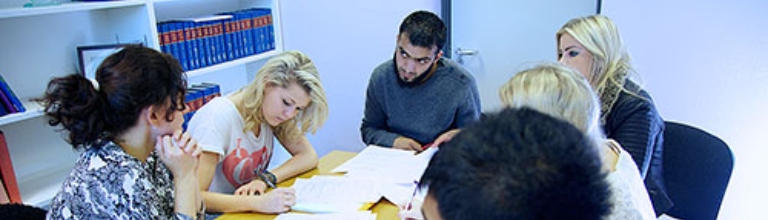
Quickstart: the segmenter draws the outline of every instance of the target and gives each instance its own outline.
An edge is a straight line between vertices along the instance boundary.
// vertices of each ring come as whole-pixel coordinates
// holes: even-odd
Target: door
[[[473,74],[476,80],[480,94],[483,112],[491,112],[500,109],[501,105],[498,93],[499,88],[513,76],[516,72],[545,61],[556,62],[556,45],[555,34],[560,27],[572,18],[597,13],[598,0],[507,0],[489,1],[445,0],[442,5],[450,4],[450,18],[447,19],[450,24],[450,51],[452,59],[459,62]],[[457,54],[460,48],[462,54]]]

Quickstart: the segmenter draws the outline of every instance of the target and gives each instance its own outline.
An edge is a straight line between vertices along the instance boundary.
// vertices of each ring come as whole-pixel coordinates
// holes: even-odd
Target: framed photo
[[[99,45],[79,46],[77,47],[79,63],[80,73],[84,75],[87,79],[95,80],[96,75],[96,71],[100,64],[109,56],[119,51],[124,47],[130,45],[136,45],[134,44],[107,44],[103,45]]]

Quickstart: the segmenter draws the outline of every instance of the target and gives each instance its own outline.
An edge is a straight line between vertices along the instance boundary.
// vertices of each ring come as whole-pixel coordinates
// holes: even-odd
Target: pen
[[[423,151],[427,149],[433,145],[433,143],[429,143],[424,145],[423,144],[421,151]]]
[[[414,181],[414,182],[415,187],[409,202],[408,203],[406,207],[406,210],[411,210],[413,201],[415,197],[416,196],[419,189],[418,185],[418,181]]]

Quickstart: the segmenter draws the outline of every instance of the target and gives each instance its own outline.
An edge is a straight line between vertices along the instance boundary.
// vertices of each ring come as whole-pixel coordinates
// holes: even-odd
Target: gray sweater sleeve
[[[375,76],[370,79],[366,94],[365,109],[360,129],[363,142],[367,145],[377,145],[387,147],[392,147],[394,140],[400,135],[387,131],[387,117],[382,104],[381,96],[375,95],[379,93],[376,90],[377,80]]]

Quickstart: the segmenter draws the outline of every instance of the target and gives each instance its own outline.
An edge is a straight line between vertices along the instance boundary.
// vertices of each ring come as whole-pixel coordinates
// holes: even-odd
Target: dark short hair
[[[450,141],[440,146],[440,150],[433,157],[421,180],[420,187],[429,186],[428,192],[437,202],[440,215],[445,219],[601,219],[611,210],[608,202],[610,195],[609,186],[602,170],[598,152],[581,132],[568,123],[528,108],[506,109],[498,113],[490,114],[487,118],[465,128]]]
[[[426,11],[416,11],[407,16],[400,25],[399,34],[407,33],[409,39],[412,45],[422,47],[431,48],[435,45],[438,51],[442,49],[445,43],[447,34],[446,26],[440,18],[434,13]]]

